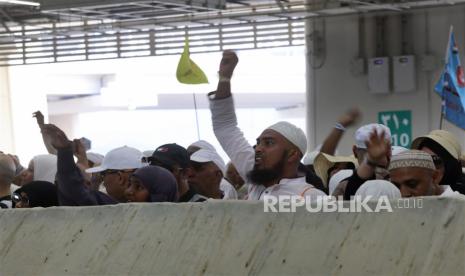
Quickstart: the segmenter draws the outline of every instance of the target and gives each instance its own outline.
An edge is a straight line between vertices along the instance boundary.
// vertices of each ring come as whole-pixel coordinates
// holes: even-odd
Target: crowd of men
[[[462,197],[465,192],[465,179],[462,166],[464,160],[460,144],[454,135],[444,130],[436,130],[415,139],[410,149],[391,146],[390,130],[382,124],[368,124],[356,129],[352,156],[336,156],[337,146],[346,129],[354,125],[360,115],[357,109],[350,110],[341,117],[318,150],[309,151],[305,134],[301,129],[287,122],[278,122],[264,129],[257,139],[255,145],[250,145],[238,126],[231,89],[231,79],[239,58],[233,51],[225,51],[219,67],[219,79],[217,90],[208,94],[212,116],[212,124],[215,135],[230,161],[227,165],[211,144],[201,140],[193,143],[186,148],[175,143],[161,145],[153,151],[142,152],[134,148],[123,146],[112,150],[104,156],[87,151],[82,140],[69,140],[63,131],[53,124],[45,124],[41,112],[34,113],[46,147],[50,154],[34,156],[27,168],[22,166],[17,156],[0,152],[0,208],[22,208],[64,206],[84,206],[114,204],[133,202],[202,202],[211,199],[240,200],[263,200],[264,196],[294,195],[311,201],[323,196],[332,195],[342,200],[350,200],[354,195],[378,197],[385,196],[390,198],[435,196]]]

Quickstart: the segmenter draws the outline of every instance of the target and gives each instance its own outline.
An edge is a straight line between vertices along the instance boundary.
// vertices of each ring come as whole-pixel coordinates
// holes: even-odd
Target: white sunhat
[[[452,156],[456,159],[460,159],[462,152],[461,146],[455,135],[448,131],[444,130],[433,130],[427,135],[421,136],[413,140],[411,147],[413,149],[420,149],[420,146],[425,139],[429,139],[439,144],[443,148]]]
[[[329,181],[328,177],[328,170],[332,167],[338,163],[352,163],[355,168],[359,167],[358,166],[358,162],[356,158],[352,156],[336,156],[330,155],[323,153],[319,153],[315,158],[313,166],[316,174],[323,182],[324,186],[327,186]]]
[[[362,149],[366,149],[366,142],[368,141],[371,134],[376,129],[378,135],[380,135],[384,130],[384,137],[385,139],[390,141],[391,137],[391,133],[389,128],[384,125],[380,124],[372,123],[374,124],[368,124],[361,127],[355,132],[355,146],[358,148]]]
[[[101,172],[107,170],[120,170],[137,169],[142,167],[146,165],[142,161],[143,153],[133,147],[124,146],[112,150],[106,154],[101,165],[97,167],[91,168],[86,170],[87,173],[92,173]]]
[[[216,151],[214,151],[203,149],[201,149],[191,155],[190,160],[196,162],[203,163],[212,162],[223,172],[224,172],[226,167],[224,162],[222,158],[220,157]]]

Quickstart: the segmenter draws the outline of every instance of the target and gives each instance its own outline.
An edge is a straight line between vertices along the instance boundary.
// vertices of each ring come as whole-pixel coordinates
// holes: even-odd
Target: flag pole
[[[441,104],[441,112],[440,117],[439,130],[442,130],[443,121],[444,117],[445,109],[445,102],[444,95],[442,95],[441,98],[442,103]]]
[[[200,139],[200,131],[198,115],[198,110],[196,98],[195,92],[194,91],[193,96],[194,103],[195,115],[197,131],[197,137],[199,141]]]
[[[442,91],[441,96],[441,111],[440,118],[439,129],[441,130],[443,125],[444,115],[446,111],[446,104],[445,100],[444,91]],[[453,25],[450,26],[450,27],[448,39],[448,42],[445,55],[445,60],[446,66],[448,61],[449,56],[449,52],[451,40],[451,36],[453,31]]]

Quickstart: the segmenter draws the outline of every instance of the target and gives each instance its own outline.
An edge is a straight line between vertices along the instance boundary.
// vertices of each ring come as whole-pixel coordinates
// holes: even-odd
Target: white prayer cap
[[[371,199],[378,199],[382,196],[386,196],[391,199],[401,198],[401,194],[399,189],[392,183],[388,181],[384,180],[369,180],[360,186],[355,195],[364,198],[371,195]]]
[[[336,173],[330,178],[328,186],[329,194],[330,195],[332,194],[340,182],[349,177],[352,176],[353,172],[353,170],[341,170]]]
[[[389,171],[399,168],[410,168],[414,167],[435,170],[434,162],[430,154],[422,151],[416,150],[408,150],[396,155],[393,155],[390,161],[389,167]]]
[[[200,149],[191,155],[190,160],[196,162],[203,163],[212,162],[223,172],[224,172],[226,167],[224,162],[222,158],[220,157],[216,151],[209,150],[205,149]]]
[[[267,129],[270,129],[275,131],[279,133],[297,147],[298,147],[301,152],[302,156],[306,153],[307,147],[307,141],[306,136],[302,129],[301,129],[290,123],[288,122],[282,121],[268,127]]]
[[[204,140],[198,140],[190,145],[189,147],[192,146],[199,147],[197,148],[209,150],[212,151],[216,151],[215,147],[213,145],[208,142]]]
[[[391,137],[391,133],[389,128],[384,125],[380,124],[376,124],[375,123],[371,124],[368,124],[361,127],[355,132],[355,146],[358,148],[362,149],[366,149],[366,142],[368,141],[371,134],[376,129],[378,135],[380,135],[384,130],[384,135],[385,139],[390,141]]]

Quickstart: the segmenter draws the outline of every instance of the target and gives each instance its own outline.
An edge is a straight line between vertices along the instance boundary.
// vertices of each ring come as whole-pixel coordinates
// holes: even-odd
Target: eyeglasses
[[[107,175],[121,173],[119,172],[124,173],[132,173],[136,171],[133,169],[129,169],[131,170],[107,170],[100,172],[100,174],[103,178],[104,177]]]
[[[29,203],[29,199],[27,197],[23,197],[22,195],[17,193],[13,193],[12,196],[12,201],[16,204],[20,202],[24,205],[28,205]]]

